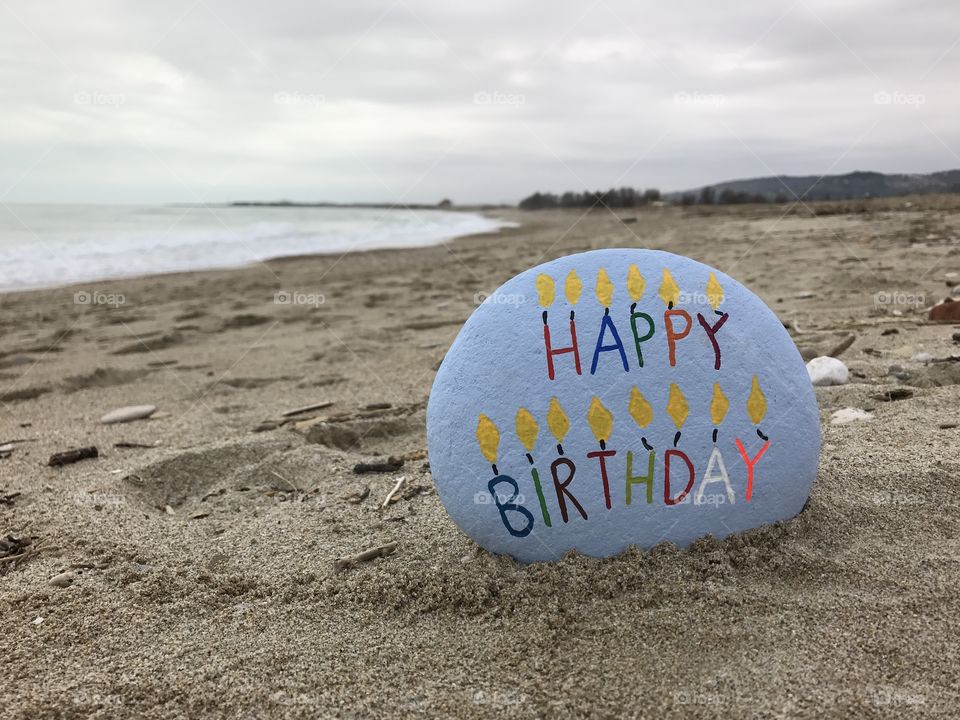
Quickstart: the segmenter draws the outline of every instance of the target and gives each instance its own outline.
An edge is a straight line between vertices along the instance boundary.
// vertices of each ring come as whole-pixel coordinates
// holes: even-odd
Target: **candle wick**
[[[531,465],[535,462],[534,461],[530,453],[526,453],[526,457],[528,461]]]
[[[609,307],[605,307],[604,312],[604,316],[609,315]]]
[[[715,309],[715,313],[721,316],[723,316],[727,314],[718,309]]]
[[[760,428],[757,428],[756,431],[759,437],[765,441],[769,440],[768,436],[767,436],[761,432]]]
[[[712,438],[713,442],[716,443],[717,441],[718,434],[718,430],[719,429],[715,428],[713,429]]]
[[[570,320],[573,321],[575,316],[575,312],[576,311],[572,310],[570,312]]]
[[[677,447],[679,441],[681,436],[681,431],[677,431],[674,438],[674,447]]]
[[[630,309],[631,313],[635,312],[635,311],[637,304],[638,303],[632,303],[630,307]]]
[[[492,464],[492,468],[494,475],[499,475],[499,473],[496,463]]]
[[[669,301],[668,304],[668,310],[672,310],[674,305],[672,301]]]
[[[599,442],[601,450],[605,450],[606,445],[605,440],[601,439]]]
[[[557,446],[557,450],[559,455],[563,455],[564,454],[562,446],[562,444],[558,443]]]
[[[548,314],[547,310],[542,311],[542,320],[544,325],[548,324],[547,323],[547,320]]]
[[[653,450],[652,446],[650,445],[645,437],[641,437],[642,443],[646,450],[651,451]]]

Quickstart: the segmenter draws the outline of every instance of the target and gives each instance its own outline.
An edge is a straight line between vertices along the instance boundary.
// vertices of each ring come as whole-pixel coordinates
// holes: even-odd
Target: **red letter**
[[[693,465],[689,459],[683,452],[676,449],[669,449],[665,452],[664,461],[664,501],[666,505],[671,506],[681,503],[692,489],[695,482]],[[671,499],[670,494],[670,461],[673,456],[679,457],[685,464],[687,468],[689,477],[686,487],[675,499]]]
[[[586,453],[589,459],[595,458],[599,459],[600,469],[604,492],[606,509],[611,510],[611,503],[606,466],[605,462],[606,458],[616,456],[616,450],[603,450]]]
[[[752,460],[748,456],[743,445],[739,439],[736,439],[736,445],[740,454],[748,469],[748,479],[745,498],[747,502],[751,502],[753,479],[754,481],[754,468],[757,463],[764,454],[770,445],[770,440],[767,441],[756,456]]]
[[[543,328],[547,359],[548,376],[552,381],[555,377],[555,372],[553,360],[553,356],[568,353],[573,353],[575,362],[576,374],[581,375],[581,369],[574,316],[574,314],[571,310],[569,325],[571,338],[571,345],[567,347],[552,349],[550,330],[547,321],[547,314],[545,310],[543,314]]]
[[[671,309],[664,312],[664,321],[668,344],[669,352],[669,362],[671,367],[676,366],[675,347],[676,341],[683,339],[689,334],[692,324],[690,316],[686,311],[678,309]],[[680,333],[676,333],[673,327],[672,318],[675,314],[684,318],[686,323],[684,330]]]

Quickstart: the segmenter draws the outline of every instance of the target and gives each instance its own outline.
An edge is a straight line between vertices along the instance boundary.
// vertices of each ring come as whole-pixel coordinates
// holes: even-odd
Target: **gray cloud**
[[[917,3],[830,1],[636,4],[627,0],[521,3],[498,0],[469,4],[416,0],[337,3],[188,0],[179,3],[50,1],[24,4],[0,1],[0,193],[5,201],[152,202],[265,198],[435,201],[448,195],[459,201],[515,201],[532,190],[604,188],[614,183],[672,190],[735,177],[864,169],[921,172],[960,166],[960,134],[954,121],[960,100],[953,87],[960,50],[960,18],[951,0],[925,0]]]

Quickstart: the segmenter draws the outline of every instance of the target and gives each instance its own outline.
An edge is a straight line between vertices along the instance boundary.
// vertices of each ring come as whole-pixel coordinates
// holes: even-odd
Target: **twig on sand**
[[[52,467],[60,467],[86,459],[95,458],[99,457],[99,450],[94,446],[90,446],[59,452],[52,455],[47,464]]]
[[[18,563],[27,559],[38,553],[42,541],[34,542],[34,539],[29,537],[21,538],[17,538],[9,534],[4,537],[0,537],[0,574],[6,573],[9,569],[15,567]]]
[[[359,463],[354,466],[353,471],[356,474],[361,474],[373,472],[389,472],[397,470],[404,465],[404,459],[391,456],[384,461],[369,463]]]
[[[300,491],[298,487],[294,485],[291,481],[274,470],[268,471],[273,475],[287,484],[295,492],[299,493]]]
[[[0,494],[0,506],[14,506],[14,500],[22,494],[19,492],[12,492],[14,493]]]
[[[299,415],[308,412],[327,408],[333,405],[334,401],[324,401],[313,404],[289,410],[281,413],[281,417],[287,418],[295,415]]]
[[[856,338],[856,336],[852,334],[848,335],[827,353],[828,358],[829,357],[837,358],[853,344]]]
[[[392,502],[395,495],[398,491],[405,481],[405,476],[400,476],[397,480],[394,486],[387,495],[381,507],[385,508]]]
[[[360,562],[367,562],[381,557],[385,557],[391,554],[396,550],[398,543],[394,541],[378,547],[368,549],[354,555],[337,558],[334,562],[335,570],[339,571],[348,569]]]

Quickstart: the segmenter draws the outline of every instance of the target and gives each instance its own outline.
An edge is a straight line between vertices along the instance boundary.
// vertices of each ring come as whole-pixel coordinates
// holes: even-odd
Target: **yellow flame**
[[[536,287],[539,299],[539,303],[541,307],[548,308],[553,304],[555,297],[555,282],[551,276],[541,273],[536,277]]]
[[[565,284],[565,293],[568,303],[572,305],[577,304],[582,290],[582,283],[575,270],[571,270],[566,279]]]
[[[634,302],[638,301],[642,296],[645,290],[645,280],[635,264],[631,264],[628,270],[628,275],[627,284],[629,295]]]
[[[607,307],[611,306],[614,287],[604,267],[598,271],[596,288],[595,292],[598,300],[602,306]]]
[[[759,384],[757,377],[753,376],[751,389],[747,403],[747,408],[748,414],[753,424],[759,424],[764,418],[767,408],[767,404],[765,396]]]
[[[669,397],[666,409],[678,430],[682,427],[688,415],[689,409],[686,399],[680,389],[675,383],[671,383],[669,390]]]
[[[612,433],[613,421],[613,415],[602,403],[599,398],[595,396],[592,400],[587,415],[589,424],[594,435],[598,441],[608,441]]]
[[[517,411],[516,418],[516,429],[517,435],[521,442],[528,452],[532,451],[536,441],[539,431],[538,425],[533,415],[525,408],[521,408]]]
[[[561,407],[556,397],[553,397],[550,402],[547,417],[547,424],[552,434],[556,439],[558,443],[562,443],[564,438],[569,430],[569,419]]]
[[[663,279],[659,289],[659,295],[666,305],[675,305],[678,303],[680,290],[674,279],[668,269],[664,267],[663,274]]]
[[[707,297],[714,310],[718,309],[724,298],[724,292],[723,288],[717,280],[713,272],[710,272],[706,288]]]
[[[714,383],[713,396],[710,407],[711,419],[713,424],[717,425],[721,424],[729,408],[729,402],[718,383]]]
[[[496,461],[497,453],[500,437],[499,432],[495,424],[485,414],[480,413],[478,419],[476,434],[481,451],[488,462],[493,463]]]
[[[653,419],[653,410],[650,404],[636,387],[632,387],[628,409],[635,422],[642,428],[646,427]]]

